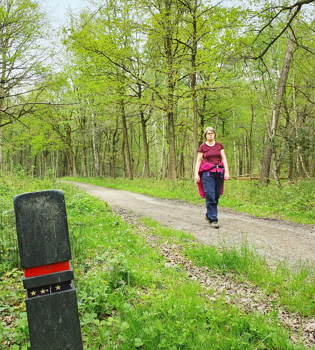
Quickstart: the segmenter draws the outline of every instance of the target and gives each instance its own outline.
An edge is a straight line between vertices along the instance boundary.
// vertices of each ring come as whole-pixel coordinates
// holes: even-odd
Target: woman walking
[[[204,134],[206,142],[201,145],[198,151],[198,153],[195,170],[195,180],[198,184],[200,196],[206,199],[206,207],[207,211],[205,219],[210,222],[211,227],[215,228],[219,228],[217,213],[217,207],[220,196],[223,192],[224,184],[224,180],[229,180],[229,173],[227,160],[224,152],[224,148],[222,144],[215,141],[216,135],[215,129],[211,127],[207,127]]]

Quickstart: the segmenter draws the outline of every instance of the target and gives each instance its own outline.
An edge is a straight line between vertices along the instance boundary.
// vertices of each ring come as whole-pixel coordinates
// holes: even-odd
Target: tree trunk
[[[150,169],[149,150],[147,135],[147,127],[146,122],[147,122],[144,117],[144,114],[141,108],[140,112],[140,116],[142,131],[142,135],[144,151],[145,158],[144,171],[145,177],[149,178],[150,176],[150,172],[149,174]]]
[[[75,139],[73,140],[72,153],[72,173],[73,171],[72,175],[74,176],[77,176],[76,163],[76,154],[75,143]]]
[[[162,114],[162,145],[161,154],[160,171],[160,178],[162,181],[163,177],[164,164],[165,148],[165,131],[164,118]]]
[[[245,162],[244,167],[244,173],[247,174],[249,173],[248,168],[248,148],[247,141],[247,137],[245,134],[244,139],[244,164]]]
[[[37,167],[37,155],[35,155],[34,158],[34,165],[32,171],[33,169],[32,173],[32,177],[35,177],[37,174],[36,165]]]
[[[168,90],[168,104],[167,108],[168,108],[167,112],[168,128],[169,152],[169,178],[175,181],[177,173],[176,168],[176,159],[175,140],[175,136],[174,113],[174,98],[173,94],[174,92],[174,88],[172,80],[172,75],[169,75]]]
[[[293,176],[294,162],[294,153],[292,143],[289,143],[288,151],[289,155],[288,170],[288,178],[291,182],[293,180]]]
[[[140,107],[140,119],[142,131],[142,137],[144,152],[145,158],[144,167],[144,171],[145,177],[149,178],[150,176],[150,167],[149,148],[147,134],[147,123],[148,119],[145,119],[144,114],[142,107]],[[140,101],[142,97],[142,87],[140,83],[138,83],[138,95]]]
[[[280,189],[281,185],[279,179],[278,172],[277,161],[276,152],[273,152],[273,171],[274,179],[276,183],[276,184]]]
[[[2,129],[1,125],[2,119],[0,115],[0,172],[4,171],[3,170],[3,164],[2,149]],[[1,100],[0,102],[0,109],[1,107]]]
[[[154,164],[155,174],[154,176],[157,180],[158,178],[158,162],[157,149],[158,145],[157,138],[157,124],[155,119],[154,124],[154,146],[155,144],[154,151]],[[152,163],[151,162],[150,176],[152,176],[153,171],[152,167]]]
[[[199,138],[199,144],[201,144],[205,141],[204,139],[203,132],[205,128],[205,111],[206,107],[207,95],[208,94],[204,93],[202,101],[202,107],[200,111],[200,127],[202,132],[200,133]]]
[[[66,141],[67,147],[65,151],[66,154],[67,176],[72,176],[73,167],[73,163],[72,165],[74,159],[73,154],[74,151],[73,151],[71,135],[71,126],[69,125],[67,125],[66,130]]]
[[[243,140],[241,137],[241,143],[242,141],[241,145],[238,146],[239,156],[239,175],[243,175]]]
[[[128,136],[126,119],[125,108],[122,91],[121,93],[121,97],[119,105],[120,105],[120,113],[122,126],[123,134],[123,138],[124,142],[123,143],[124,147],[123,152],[125,156],[125,159],[127,168],[128,176],[130,180],[133,180],[133,173],[131,157],[130,151],[129,144]]]
[[[234,176],[237,176],[237,162],[236,149],[235,132],[234,114],[234,110],[233,113],[233,125],[232,123],[233,129],[233,146],[234,162]]]
[[[308,172],[307,166],[304,161],[302,156],[300,154],[300,160],[302,168],[303,171],[306,177],[310,180],[311,180],[310,176]]]
[[[286,103],[284,103],[284,107],[286,116],[286,121],[285,128],[286,132],[285,134],[285,138],[287,142],[288,152],[289,156],[288,163],[288,177],[289,181],[292,181],[293,179],[294,159],[294,150],[293,145],[291,141],[293,139],[293,135],[291,131],[290,130],[290,114],[288,109]],[[293,95],[294,97],[294,92]]]
[[[110,174],[115,180],[116,166],[116,158],[115,141],[115,131],[112,138],[111,156],[111,169]]]
[[[126,164],[125,149],[125,141],[123,137],[122,148],[122,163],[123,177],[125,180],[126,176]]]
[[[183,132],[182,135],[183,135],[181,147],[180,145],[180,149],[179,164],[179,176],[180,178],[184,178],[184,150],[187,134]]]
[[[56,166],[55,177],[58,178],[59,176],[58,164],[59,162],[59,151],[57,148],[56,155],[56,163],[55,168]]]
[[[116,176],[116,167],[117,153],[116,144],[117,144],[119,140],[119,135],[120,137],[118,130],[119,119],[117,115],[116,117],[115,130],[113,134],[112,151],[113,157],[112,155],[113,163],[112,168],[113,166],[112,175],[114,179]]]
[[[252,142],[253,126],[255,117],[254,106],[252,106],[252,114],[250,130],[249,135],[248,141],[249,145],[248,144],[249,158],[249,178],[251,181],[252,177],[252,172],[254,167],[253,166],[253,147]]]
[[[165,37],[164,42],[165,52],[167,63],[167,104],[166,109],[168,125],[169,156],[169,160],[168,177],[173,180],[175,180],[177,175],[176,164],[175,136],[174,111],[174,98],[175,80],[176,70],[174,66],[172,33],[173,29],[170,24],[171,22],[171,15],[172,11],[171,6],[171,0],[166,2],[165,16],[166,20],[165,27]]]
[[[175,180],[177,176],[176,158],[175,143],[175,133],[174,116],[173,111],[169,111],[167,114],[168,119],[169,149],[169,168],[168,177],[173,180]]]
[[[1,71],[0,92],[0,109],[1,111],[4,107],[5,91],[5,85],[7,70],[7,57],[6,53],[8,49],[8,39],[5,39],[1,44]],[[0,114],[0,171],[4,170],[3,169],[3,164],[2,145],[2,118]],[[1,28],[2,35],[3,35],[6,30],[4,26],[3,28]]]
[[[42,168],[41,155],[41,151],[39,154],[39,176],[41,179],[42,175]],[[12,167],[12,162],[11,164],[11,171],[13,170]],[[65,163],[66,165],[66,160]],[[12,161],[12,157],[11,160]],[[67,175],[69,175],[68,173]]]
[[[191,48],[191,67],[192,71],[191,78],[191,91],[193,106],[193,142],[194,162],[194,166],[196,163],[198,152],[198,131],[199,127],[198,118],[198,112],[197,97],[196,88],[197,80],[196,67],[197,45],[197,23],[196,14],[194,11],[192,19],[192,38],[191,36],[192,41]],[[197,4],[195,0],[195,10]]]
[[[82,149],[82,167],[83,177],[86,177],[87,175],[87,154],[86,135],[86,117],[85,114],[82,118],[81,129]]]
[[[92,145],[93,155],[94,167],[96,176],[98,176],[100,175],[99,168],[99,161],[97,149],[96,143],[97,143],[95,132],[96,127],[96,123],[94,113],[95,112],[91,111],[92,117],[91,125],[92,129]]]
[[[294,41],[294,37],[291,32],[289,39],[289,43],[286,51],[283,65],[279,81],[278,82],[276,90],[275,105],[273,110],[269,128],[268,133],[268,140],[265,144],[260,180],[261,183],[267,184],[268,182],[270,171],[270,167],[276,133],[281,106],[283,98],[285,92],[288,75],[293,54]]]
[[[2,146],[2,118],[0,114],[0,171],[3,171],[3,163]],[[3,86],[4,84],[0,82],[0,110],[2,110],[4,106],[4,88]],[[5,73],[3,70],[2,75],[2,80],[3,82],[5,77]],[[4,63],[1,65],[3,65],[2,69],[6,68],[5,67]]]
[[[54,154],[54,150],[52,150],[51,164],[52,172],[54,175],[55,177],[55,163]]]

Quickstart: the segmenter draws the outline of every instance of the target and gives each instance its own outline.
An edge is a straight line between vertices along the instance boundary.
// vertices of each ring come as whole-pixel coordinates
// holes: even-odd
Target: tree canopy
[[[91,1],[78,14],[69,16],[67,25],[60,29],[60,42],[53,53],[47,51],[47,34],[52,37],[52,30],[39,4],[34,0],[22,1],[6,0],[1,3],[0,34],[1,56],[0,117],[0,167],[2,171],[10,171],[20,167],[35,176],[53,175],[113,176],[171,178],[192,178],[198,149],[203,140],[203,131],[206,126],[216,127],[219,142],[223,143],[233,176],[259,177],[261,182],[267,183],[272,176],[280,186],[279,178],[315,177],[314,66],[315,62],[314,25],[314,1],[271,1],[260,0],[248,2],[193,0],[113,0]]]

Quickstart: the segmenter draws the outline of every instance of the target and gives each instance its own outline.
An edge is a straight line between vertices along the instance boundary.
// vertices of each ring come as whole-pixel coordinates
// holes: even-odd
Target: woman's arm
[[[225,180],[229,180],[230,176],[229,175],[228,164],[225,154],[224,149],[223,149],[220,151],[221,153],[222,162],[224,163],[224,178]]]
[[[195,171],[195,180],[197,183],[200,182],[200,178],[199,173],[200,166],[203,159],[203,153],[199,152],[198,151],[197,162],[196,160]]]

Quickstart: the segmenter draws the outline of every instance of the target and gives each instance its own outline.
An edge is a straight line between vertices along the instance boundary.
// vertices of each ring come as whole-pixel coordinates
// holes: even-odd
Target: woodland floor
[[[238,246],[247,241],[248,245],[255,247],[258,253],[267,257],[272,260],[286,260],[294,264],[298,262],[315,264],[315,226],[292,223],[283,220],[258,217],[219,207],[219,212],[218,216],[220,228],[216,229],[210,227],[209,223],[205,219],[205,205],[189,203],[182,201],[163,199],[116,189],[111,189],[85,183],[71,182],[90,194],[108,203],[117,213],[121,209],[139,216],[149,217],[163,225],[193,234],[199,242],[209,245],[234,245]]]

